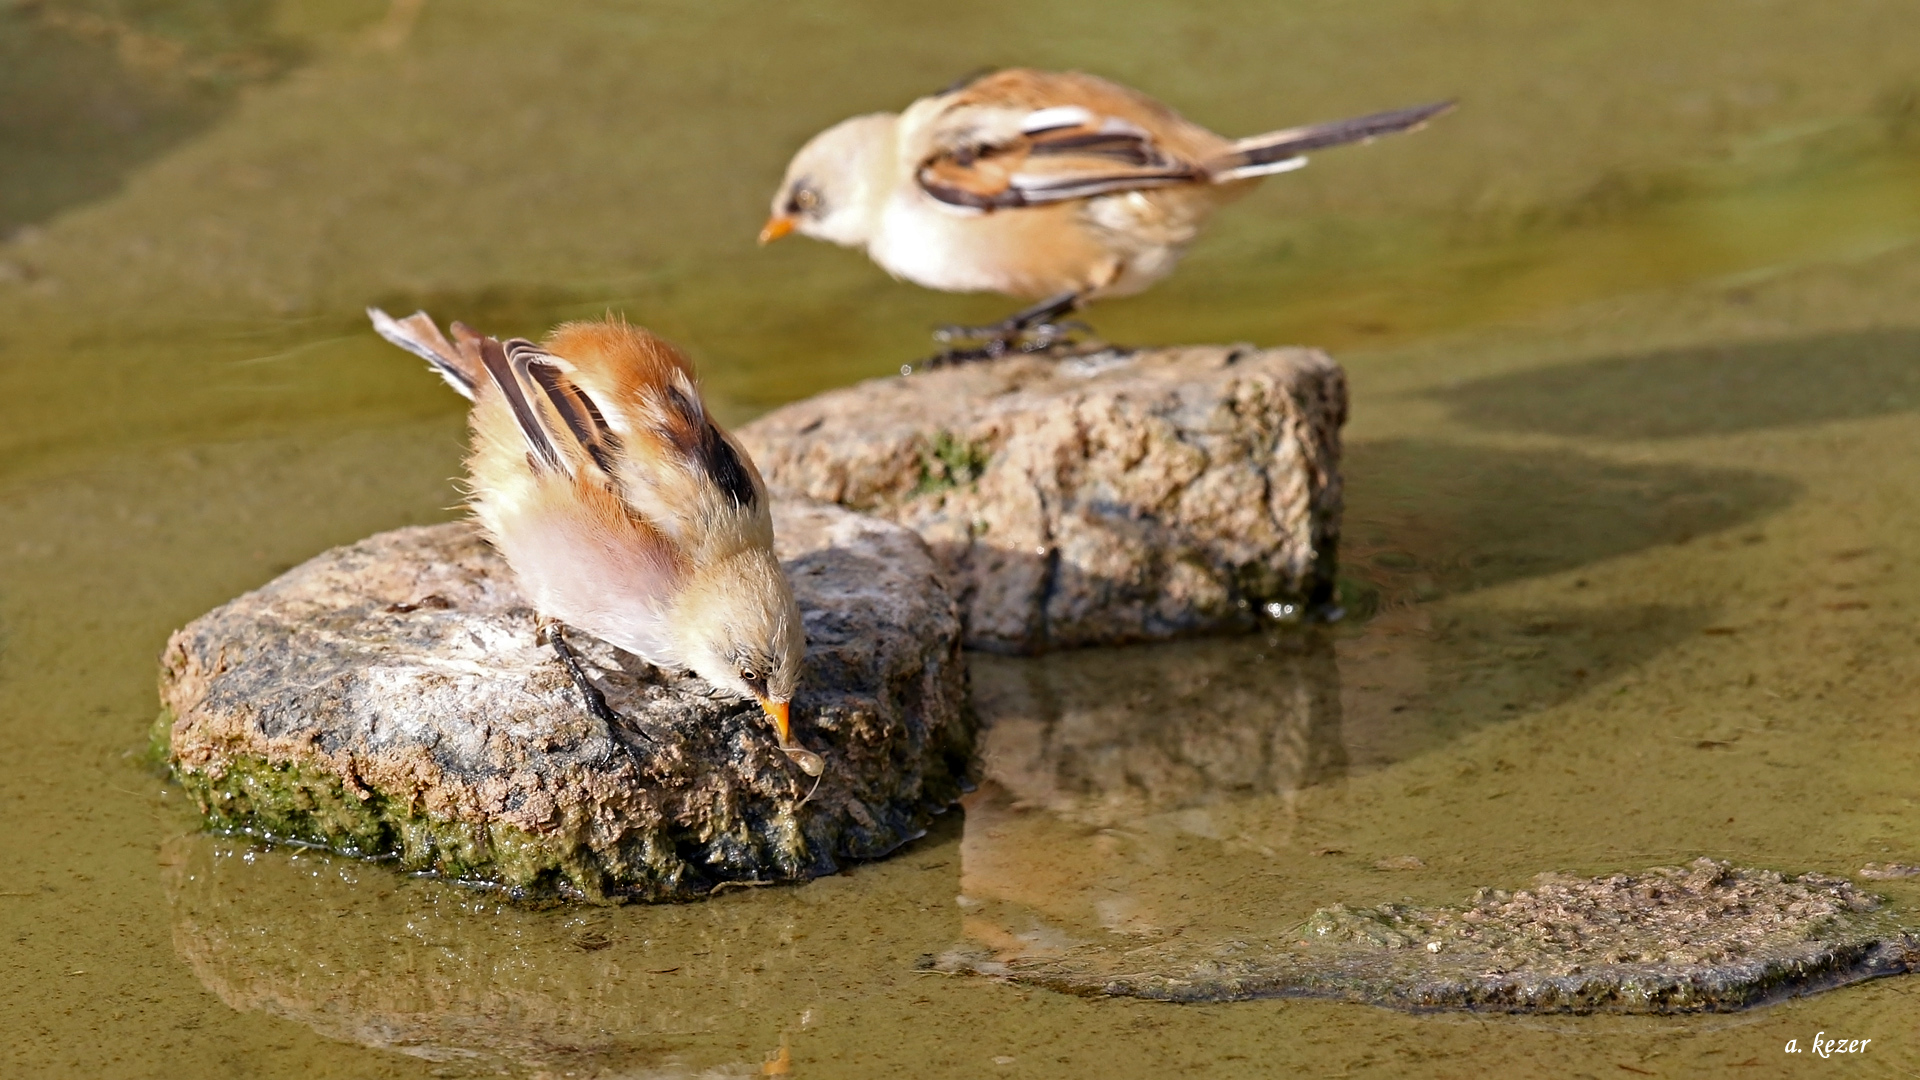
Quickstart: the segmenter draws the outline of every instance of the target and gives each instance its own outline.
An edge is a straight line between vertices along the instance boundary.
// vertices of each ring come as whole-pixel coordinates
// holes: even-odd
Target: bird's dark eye
[[[742,681],[749,684],[757,682],[759,678],[758,674],[752,668],[744,667],[739,670],[739,675]]]
[[[811,188],[803,186],[795,189],[789,201],[789,211],[798,214],[812,214],[819,210],[822,204],[821,198],[818,192]]]

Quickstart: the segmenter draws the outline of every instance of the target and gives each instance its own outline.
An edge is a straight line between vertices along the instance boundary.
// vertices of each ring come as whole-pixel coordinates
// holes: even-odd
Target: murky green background
[[[1194,934],[1283,934],[1326,902],[1443,901],[1550,870],[1593,872],[1708,856],[1849,875],[1868,861],[1920,862],[1920,572],[1920,11],[1908,0],[1627,0],[1601,5],[1405,0],[1352,3],[528,3],[426,0],[18,0],[0,7],[0,996],[0,1076],[477,1076],[1041,1076],[1920,1075],[1920,987],[1894,979],[1730,1018],[1514,1020],[1284,1001],[1190,1007],[1077,999],[916,969],[962,940],[1011,951]],[[1229,134],[1458,95],[1462,108],[1419,135],[1329,154],[1229,210],[1169,283],[1093,313],[1110,340],[1314,343],[1335,350],[1353,376],[1346,570],[1379,610],[1320,638],[1213,642],[977,665],[991,776],[966,809],[895,859],[800,888],[736,891],[693,907],[531,912],[368,865],[203,836],[141,759],[159,648],[171,628],[332,544],[453,513],[461,402],[363,328],[361,305],[418,306],[510,333],[613,307],[689,346],[730,420],[913,359],[930,323],[995,317],[1005,304],[895,285],[855,254],[794,241],[760,252],[752,240],[785,159],[807,134],[851,112],[894,106],[983,64],[1082,66],[1138,85]],[[1780,1053],[1817,1032],[1875,1041],[1854,1061]],[[1920,884],[1873,886],[1912,907]]]

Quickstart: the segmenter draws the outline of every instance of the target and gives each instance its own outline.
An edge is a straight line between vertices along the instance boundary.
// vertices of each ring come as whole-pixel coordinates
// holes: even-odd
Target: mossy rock
[[[827,760],[818,788],[778,749],[757,705],[717,699],[699,678],[659,669],[577,632],[570,640],[621,722],[610,726],[587,713],[500,558],[467,523],[397,530],[328,552],[193,622],[170,639],[162,664],[164,759],[214,828],[301,843],[502,888],[525,898],[685,900],[725,883],[801,880],[836,871],[845,860],[876,858],[912,839],[963,790],[974,736],[959,648],[959,618],[923,543],[906,529],[822,504],[782,500],[774,506],[780,553],[802,609],[810,646],[794,711],[796,737]]]

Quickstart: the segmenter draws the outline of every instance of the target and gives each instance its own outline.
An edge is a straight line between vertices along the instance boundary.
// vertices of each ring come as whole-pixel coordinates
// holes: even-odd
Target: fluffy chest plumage
[[[1088,226],[1076,204],[983,212],[950,206],[932,199],[915,184],[899,187],[885,206],[868,250],[871,257],[891,274],[924,286],[952,292],[986,291],[1036,298],[1095,288],[1111,277],[1119,254],[1106,236]]]

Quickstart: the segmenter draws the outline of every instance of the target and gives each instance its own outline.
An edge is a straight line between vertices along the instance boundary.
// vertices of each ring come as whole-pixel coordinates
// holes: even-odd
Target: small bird
[[[952,327],[935,336],[950,341],[969,337],[984,343],[976,350],[949,350],[948,359],[968,359],[1048,346],[1062,337],[1060,318],[1093,298],[1135,294],[1167,275],[1217,206],[1246,194],[1260,177],[1302,167],[1309,151],[1415,129],[1453,106],[1446,102],[1275,131],[1234,141],[1217,135],[1137,91],[1085,73],[1011,69],[989,73],[913,103],[903,112],[854,116],[815,136],[792,159],[759,239],[764,244],[794,232],[865,251],[893,276],[947,292],[996,292],[1040,302],[990,327]]]
[[[562,324],[540,346],[521,338],[501,342],[453,322],[451,343],[423,311],[399,320],[371,307],[367,313],[380,336],[426,360],[449,385],[472,401],[469,506],[545,623],[545,634],[594,714],[615,719],[565,641],[561,625],[579,628],[664,669],[692,671],[725,696],[756,700],[774,725],[780,748],[810,776],[821,775],[822,759],[791,741],[790,708],[805,648],[803,624],[789,583],[772,550],[773,531],[765,483],[744,450],[707,415],[687,357],[651,333],[614,318]]]

